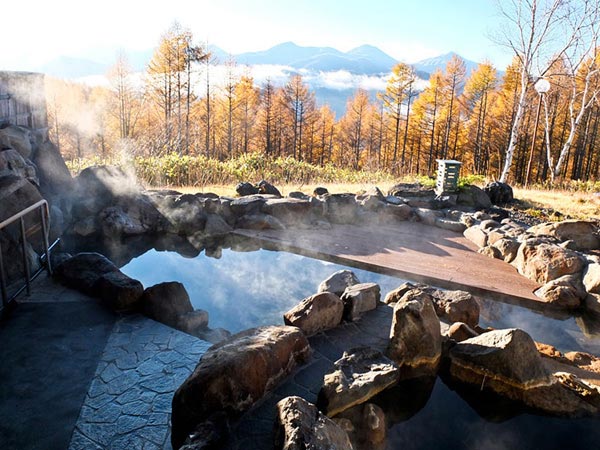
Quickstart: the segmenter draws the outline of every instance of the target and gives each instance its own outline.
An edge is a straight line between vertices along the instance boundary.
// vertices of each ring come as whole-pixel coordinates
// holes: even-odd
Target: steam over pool
[[[361,282],[374,282],[380,285],[382,298],[405,281],[399,278],[358,269],[281,251],[260,250],[245,252],[223,249],[219,250],[220,258],[209,257],[203,252],[191,259],[171,251],[159,252],[153,249],[132,260],[121,269],[126,274],[141,281],[147,287],[166,281],[178,281],[184,284],[195,308],[207,310],[209,314],[209,326],[213,328],[222,327],[234,333],[248,328],[264,325],[283,323],[282,314],[305,298],[316,293],[319,283],[334,272],[343,269],[350,269],[356,274]],[[552,345],[563,351],[585,351],[600,355],[600,336],[597,325],[584,317],[562,316],[546,316],[523,307],[480,298],[480,325],[484,327],[503,328],[516,327],[524,329],[536,340]]]

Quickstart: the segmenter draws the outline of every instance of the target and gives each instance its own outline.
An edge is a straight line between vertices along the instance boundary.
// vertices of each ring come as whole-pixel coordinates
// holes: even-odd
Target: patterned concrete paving
[[[116,322],[101,358],[82,407],[69,450],[100,449],[158,449],[169,448],[169,425],[173,393],[193,371],[201,356],[211,344],[163,325],[139,315],[122,317]]]
[[[106,311],[96,300],[62,286],[43,275],[34,284],[32,296],[19,298],[19,305],[9,320],[0,328],[0,332],[12,335],[17,325],[23,328],[21,336],[25,335],[34,318],[40,318],[41,322],[36,324],[35,341],[51,343],[62,338],[53,353],[42,349],[32,360],[27,349],[34,347],[35,343],[27,343],[25,337],[17,339],[2,350],[3,367],[9,375],[17,365],[33,380],[23,388],[16,379],[12,385],[2,385],[0,395],[7,405],[0,407],[0,437],[9,436],[10,440],[0,439],[2,449],[170,449],[169,428],[172,396],[175,390],[194,369],[201,356],[211,344],[139,315],[116,316]],[[33,424],[42,414],[31,408],[23,410],[18,391],[28,389],[38,379],[53,379],[57,374],[52,371],[62,367],[59,380],[66,386],[61,392],[52,392],[57,383],[47,383],[44,390],[51,400],[32,401],[33,405],[43,404],[43,419],[46,423],[36,429]],[[81,316],[88,320],[79,327],[74,326]],[[54,429],[52,439],[44,438],[49,429]],[[51,320],[44,320],[50,310],[55,312]],[[60,319],[73,316],[69,322]],[[63,409],[65,414],[52,414]],[[16,420],[9,420],[18,411]]]

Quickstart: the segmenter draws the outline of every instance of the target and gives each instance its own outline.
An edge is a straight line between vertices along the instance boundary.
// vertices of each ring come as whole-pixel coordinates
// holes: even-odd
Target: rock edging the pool
[[[503,202],[511,199],[510,186],[500,183],[492,183],[483,190],[475,186],[466,186],[457,194],[438,196],[431,190],[418,184],[399,183],[385,195],[376,187],[362,194],[330,193],[324,188],[318,188],[310,195],[293,191],[286,197],[264,180],[254,185],[247,183],[238,185],[239,198],[222,197],[209,193],[185,194],[170,190],[144,191],[121,169],[109,165],[85,168],[75,180],[76,187],[71,208],[72,223],[66,232],[67,236],[82,237],[97,237],[116,240],[131,236],[182,236],[192,245],[200,248],[208,242],[228,236],[235,228],[268,229],[328,229],[334,224],[391,225],[406,221],[415,221],[460,233],[479,247],[481,253],[510,263],[524,276],[543,285],[534,293],[550,307],[564,309],[588,309],[600,313],[600,257],[592,253],[600,249],[600,235],[597,222],[576,220],[542,224],[527,228],[508,218],[507,211],[493,206],[490,198]]]
[[[387,416],[385,404],[378,404],[388,389],[400,389],[402,380],[441,377],[457,389],[475,389],[503,397],[535,412],[560,417],[598,416],[600,409],[600,358],[581,352],[562,354],[552,347],[535,342],[525,331],[516,328],[499,330],[484,329],[479,326],[479,308],[475,299],[465,291],[443,291],[424,285],[406,283],[385,296],[386,304],[378,300],[373,308],[389,308],[393,316],[386,353],[367,346],[346,349],[342,357],[334,363],[333,371],[325,374],[316,405],[294,394],[279,401],[274,411],[274,449],[304,448],[318,442],[321,448],[385,448]],[[362,315],[371,313],[368,309],[354,315],[342,316],[345,293],[355,291],[360,282],[351,271],[339,271],[322,283],[318,293],[308,297],[283,315],[286,323],[299,326],[263,327],[239,333],[212,347],[201,359],[194,374],[177,390],[173,402],[173,427],[172,444],[174,449],[219,448],[227,443],[227,431],[267,393],[276,389],[279,383],[309,361],[311,352],[304,335],[315,335],[349,322],[360,322]],[[273,375],[255,377],[252,373],[266,371]],[[456,321],[456,317],[467,317],[470,325]],[[325,287],[336,288],[336,292],[321,291]],[[291,346],[296,350],[278,351]],[[458,308],[462,315],[452,315]],[[456,332],[464,327],[468,332]]]
[[[93,297],[99,298],[109,309],[119,313],[141,313],[152,319],[189,334],[214,343],[222,340],[231,335],[228,331],[220,328],[214,329],[209,328],[209,312],[200,309],[194,310],[185,287],[179,282],[164,282],[144,289],[142,283],[126,275],[106,257],[98,253],[84,252],[72,256],[65,253],[55,255],[54,277],[62,283]]]

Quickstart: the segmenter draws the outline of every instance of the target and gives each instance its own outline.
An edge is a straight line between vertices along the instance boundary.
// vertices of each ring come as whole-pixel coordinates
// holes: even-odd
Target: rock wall
[[[57,148],[45,136],[45,131],[38,131],[17,125],[5,125],[0,128],[0,204],[0,221],[5,220],[42,199],[49,201],[51,240],[63,234],[65,223],[69,222],[70,206],[70,199],[73,183],[72,178]],[[20,235],[17,224],[0,231],[0,238],[3,260],[11,263],[5,263],[6,273],[9,282],[23,276],[24,270],[21,262]],[[28,238],[27,252],[31,267],[34,271],[39,265],[37,254],[43,249],[40,231],[33,233]],[[39,214],[34,212],[24,218],[27,231],[39,223]]]

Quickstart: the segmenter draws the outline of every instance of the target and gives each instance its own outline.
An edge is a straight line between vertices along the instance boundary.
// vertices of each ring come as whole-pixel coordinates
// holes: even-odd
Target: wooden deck
[[[284,250],[333,262],[397,276],[407,280],[425,283],[447,289],[462,289],[478,295],[510,303],[523,304],[531,308],[548,307],[532,293],[539,285],[521,275],[509,264],[477,253],[477,248],[461,234],[413,222],[404,222],[395,227],[363,227],[348,225],[333,225],[332,230],[235,230],[236,234],[258,240],[263,247]]]

